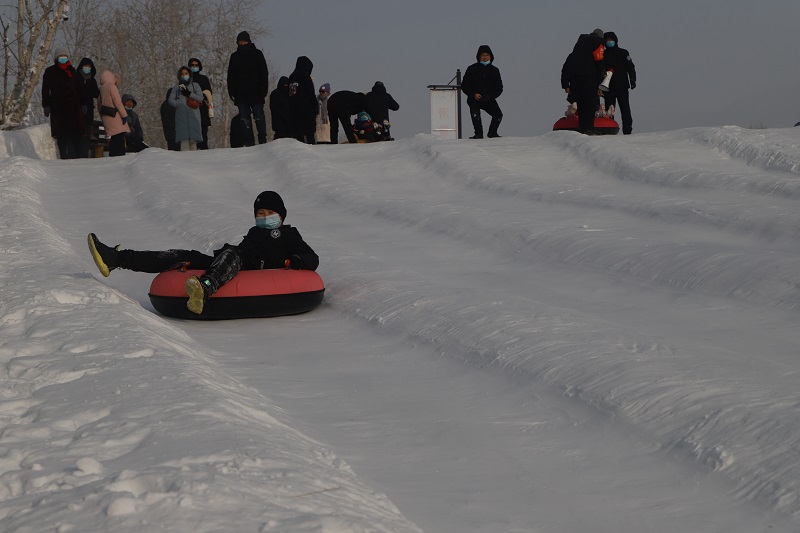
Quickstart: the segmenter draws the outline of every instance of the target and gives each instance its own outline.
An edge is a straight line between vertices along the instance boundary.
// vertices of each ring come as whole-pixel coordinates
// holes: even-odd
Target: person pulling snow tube
[[[194,314],[186,308],[188,298],[185,287],[187,279],[192,276],[200,276],[205,272],[201,270],[172,270],[160,273],[152,281],[149,293],[150,300],[157,312],[175,318],[210,320],[272,317],[297,314],[307,312],[317,307],[322,301],[325,289],[322,279],[315,271],[307,270],[273,269],[243,270],[211,296],[204,306],[203,314]]]
[[[617,135],[620,129],[620,125],[612,118],[608,117],[596,117],[594,121],[594,129],[597,133],[605,135]],[[556,121],[553,127],[553,131],[579,131],[579,119],[577,115],[571,115],[573,116],[563,117]]]

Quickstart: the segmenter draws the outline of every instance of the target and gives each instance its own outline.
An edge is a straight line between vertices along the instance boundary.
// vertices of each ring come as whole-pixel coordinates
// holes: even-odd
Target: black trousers
[[[119,133],[110,137],[109,150],[109,156],[113,157],[116,156],[122,156],[126,154],[125,147],[125,133]]]
[[[84,157],[88,155],[82,155],[81,148],[82,150],[82,137],[60,137],[56,139],[59,152],[60,159],[72,159]]]
[[[337,144],[338,142],[339,124],[341,123],[348,141],[349,142],[355,144],[357,141],[353,129],[353,125],[350,118],[352,116],[346,112],[332,111],[329,107],[329,119],[331,144]]]
[[[468,98],[467,102],[470,110],[470,114],[476,136],[483,136],[483,127],[480,113],[481,109],[491,116],[492,119],[488,131],[488,135],[496,135],[499,125],[503,118],[503,114],[496,100],[491,100],[487,101],[481,100],[475,100],[472,98]]]
[[[623,134],[627,135],[632,133],[632,118],[629,97],[629,91],[627,89],[620,91],[611,91],[604,93],[604,99],[607,111],[612,104],[620,110],[622,118],[622,126]]]
[[[578,106],[579,131],[585,133],[590,130],[594,129],[595,112],[599,106],[598,85],[596,78],[589,76],[584,77],[582,76],[570,80],[570,91]]]
[[[186,268],[207,271],[202,275],[202,279],[208,279],[211,283],[209,295],[214,293],[223,285],[231,280],[242,268],[242,260],[237,247],[227,247],[215,257],[193,250],[172,249],[161,251],[149,251],[121,250],[119,257],[119,267],[134,271],[152,273],[159,273],[175,267],[181,263],[186,263]]]

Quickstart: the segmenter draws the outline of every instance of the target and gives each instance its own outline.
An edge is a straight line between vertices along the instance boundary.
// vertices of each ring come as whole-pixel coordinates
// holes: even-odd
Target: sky
[[[567,533],[791,533],[800,530],[800,404],[797,317],[800,310],[800,128],[753,130],[733,126],[683,129],[626,136],[590,137],[568,132],[480,141],[444,141],[428,134],[377,144],[312,146],[285,139],[245,149],[174,152],[151,149],[122,158],[58,161],[48,125],[0,134],[0,446],[0,530],[19,532],[146,531],[296,533],[484,533],[488,531]],[[156,314],[148,295],[154,275],[118,270],[103,278],[87,252],[87,233],[124,248],[213,250],[239,240],[253,224],[253,199],[263,190],[278,190],[286,203],[287,219],[320,256],[326,299],[311,313],[267,319],[204,321],[170,319]]]
[[[791,43],[800,15],[800,3],[793,0],[771,0],[764,2],[721,0],[651,2],[611,0],[602,2],[505,0],[489,3],[472,0],[373,2],[346,0],[334,2],[265,0],[258,19],[270,27],[271,35],[256,42],[279,69],[275,77],[291,73],[297,56],[306,55],[315,63],[313,75],[317,86],[329,81],[335,90],[368,91],[376,80],[382,80],[402,108],[392,118],[394,133],[400,137],[430,131],[428,85],[449,83],[459,68],[463,73],[474,60],[478,45],[490,44],[506,90],[498,101],[505,115],[500,134],[527,135],[546,133],[566,109],[565,95],[560,87],[560,69],[580,34],[599,28],[617,33],[621,47],[629,51],[637,69],[637,88],[630,94],[635,132],[660,131],[684,127],[733,124],[745,127],[786,127],[800,121],[800,107],[797,103],[800,81],[796,51]],[[471,129],[466,111],[462,112],[466,133]]]

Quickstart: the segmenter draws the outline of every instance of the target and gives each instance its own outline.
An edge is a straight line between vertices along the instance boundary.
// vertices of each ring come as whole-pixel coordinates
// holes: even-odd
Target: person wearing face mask
[[[238,245],[225,244],[213,252],[213,256],[194,250],[137,251],[103,244],[93,232],[88,235],[88,245],[92,258],[103,276],[109,276],[110,272],[118,268],[140,272],[159,273],[181,264],[193,269],[206,270],[202,276],[188,278],[185,291],[189,297],[187,309],[201,315],[204,304],[210,296],[242,270],[279,269],[316,270],[319,264],[319,257],[304,240],[297,229],[284,223],[288,212],[281,197],[276,191],[264,191],[254,200],[253,211],[256,223]]]
[[[607,111],[613,105],[620,110],[622,117],[622,129],[624,135],[632,134],[632,118],[629,97],[629,89],[636,89],[636,73],[635,66],[628,51],[619,47],[617,35],[613,32],[605,32],[604,37],[605,44],[604,61],[606,69],[614,71],[610,81],[609,91],[603,93]]]
[[[98,83],[95,77],[97,72],[93,62],[89,57],[84,57],[80,61],[77,71],[79,75],[79,82],[81,93],[82,112],[84,117],[85,133],[81,140],[81,148],[78,157],[88,157],[90,150],[90,140],[94,121],[95,99],[99,98],[100,94]]]
[[[125,137],[126,153],[137,153],[148,147],[144,142],[143,138],[144,134],[139,119],[138,115],[134,110],[137,104],[137,102],[131,94],[126,93],[122,95],[122,101],[128,115],[128,124],[131,130]]]
[[[267,142],[267,128],[264,107],[269,90],[269,74],[267,65],[263,52],[253,44],[248,31],[242,31],[237,36],[237,49],[230,57],[227,74],[227,87],[229,96],[238,110],[241,121],[241,127],[245,134],[244,146],[253,146],[255,142],[253,131],[252,121],[255,121],[259,145]]]
[[[572,51],[566,59],[561,72],[561,86],[568,95],[568,101],[577,103],[577,110],[579,121],[578,131],[585,134],[593,134],[597,132],[594,127],[595,113],[599,106],[599,85],[605,75],[603,30],[597,28],[592,33],[580,35]]]
[[[461,89],[466,95],[475,134],[471,139],[483,139],[483,127],[481,117],[481,109],[491,115],[491,122],[487,134],[489,138],[501,137],[497,131],[503,116],[502,112],[496,100],[503,93],[503,85],[499,69],[493,64],[494,56],[491,48],[487,45],[481,45],[476,55],[476,62],[467,68],[462,80]]]
[[[86,129],[84,115],[82,109],[82,94],[78,72],[71,64],[66,48],[57,48],[53,54],[54,64],[44,70],[42,84],[42,104],[45,117],[50,117],[51,136],[56,139],[61,159],[70,159],[87,156],[88,152],[83,152]]]
[[[168,104],[175,109],[175,142],[179,144],[181,151],[195,151],[198,143],[203,141],[202,133],[200,107],[203,100],[203,95],[200,86],[192,80],[191,70],[184,65],[177,73],[178,83],[172,88]]]
[[[190,58],[188,65],[192,73],[192,78],[200,87],[204,96],[204,100],[200,108],[203,141],[197,144],[197,149],[202,150],[208,149],[208,130],[211,124],[211,120],[214,116],[213,103],[213,93],[210,79],[205,75],[201,73],[203,67],[201,61],[196,58]]]
[[[270,95],[269,101],[271,120],[271,127],[274,133],[273,139],[292,138],[291,121],[291,113],[289,109],[289,78],[286,76],[281,76],[277,86]]]

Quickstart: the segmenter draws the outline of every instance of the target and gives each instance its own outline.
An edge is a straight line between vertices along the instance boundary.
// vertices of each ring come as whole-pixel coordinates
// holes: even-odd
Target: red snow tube
[[[325,288],[322,279],[316,272],[308,270],[266,269],[241,271],[229,282],[222,287],[205,303],[203,311],[200,315],[193,313],[186,308],[187,296],[185,290],[185,282],[191,275],[200,276],[205,272],[201,270],[173,270],[160,273],[153,280],[148,294],[152,304],[159,313],[176,318],[213,320],[270,317],[303,313],[316,308],[322,301]]]
[[[613,118],[608,118],[596,117],[594,123],[594,129],[602,134],[609,135],[614,135],[618,134],[620,127],[618,123]],[[553,131],[560,131],[564,130],[569,131],[578,131],[579,125],[579,119],[577,115],[575,115],[568,117],[563,117],[556,121],[553,127]]]

